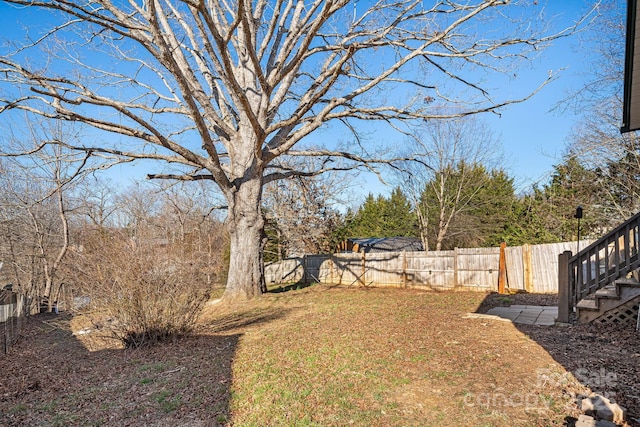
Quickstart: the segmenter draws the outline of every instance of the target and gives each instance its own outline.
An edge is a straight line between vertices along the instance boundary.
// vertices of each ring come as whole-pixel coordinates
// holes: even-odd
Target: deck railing
[[[618,279],[639,268],[640,264],[639,252],[640,246],[640,212],[619,226],[600,239],[583,249],[569,260],[569,267],[571,278],[571,301],[574,307],[582,299]]]

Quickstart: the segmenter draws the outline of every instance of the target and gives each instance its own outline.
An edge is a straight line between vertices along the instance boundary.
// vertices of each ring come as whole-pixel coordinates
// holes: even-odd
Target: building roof
[[[410,237],[387,237],[385,238],[351,238],[347,239],[348,244],[348,248],[356,252],[390,252],[413,251],[423,251],[424,249],[420,240],[421,239]]]

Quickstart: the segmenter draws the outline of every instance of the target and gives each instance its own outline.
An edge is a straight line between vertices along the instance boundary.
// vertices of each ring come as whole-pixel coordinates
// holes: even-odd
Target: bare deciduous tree
[[[452,232],[451,227],[455,220],[465,212],[478,206],[474,203],[479,193],[491,178],[490,174],[478,174],[478,165],[492,170],[501,159],[501,151],[499,142],[485,124],[472,117],[433,121],[416,130],[412,137],[413,143],[407,143],[415,152],[422,153],[421,162],[415,162],[406,166],[404,170],[408,172],[408,177],[404,172],[400,175],[404,183],[403,187],[413,202],[419,225],[422,242],[425,249],[431,246],[436,250],[441,250],[443,242]],[[430,241],[429,235],[434,238]]]
[[[341,158],[352,167],[374,167],[394,159],[377,157],[358,134],[365,122],[379,120],[399,129],[405,121],[442,117],[432,105],[459,105],[454,117],[490,111],[527,98],[538,89],[533,85],[514,99],[495,99],[486,79],[488,73],[503,79],[516,63],[534,56],[551,41],[571,34],[582,21],[568,28],[550,30],[541,15],[545,9],[534,1],[489,0],[428,2],[413,0],[362,2],[343,0],[150,0],[115,2],[107,0],[2,0],[23,8],[42,10],[48,21],[63,16],[56,26],[40,29],[26,44],[0,58],[0,114],[20,110],[36,115],[83,123],[95,130],[95,143],[74,144],[71,148],[97,155],[119,156],[122,160],[149,159],[166,162],[168,169],[150,178],[215,181],[228,205],[227,224],[231,241],[231,262],[225,297],[229,299],[256,297],[263,288],[261,243],[264,223],[260,208],[263,184],[297,175],[315,175],[335,168],[323,161],[319,170],[280,170],[273,161],[282,156]],[[333,122],[353,135],[349,150],[337,150],[329,140],[316,149],[305,146],[305,138]],[[47,54],[37,61],[39,48]]]
[[[268,228],[274,235],[273,242],[276,247],[272,259],[279,259],[283,256],[300,256],[304,254],[314,254],[331,252],[336,242],[331,241],[332,235],[339,226],[341,219],[336,205],[344,202],[342,198],[347,194],[351,182],[345,174],[335,172],[317,176],[305,177],[297,176],[269,183],[264,189],[263,205],[266,219],[269,224]],[[306,168],[287,166],[292,170],[303,170]],[[308,165],[307,169],[320,169]],[[314,159],[304,159],[309,164]]]
[[[112,182],[95,176],[85,178],[87,179],[75,186],[74,196],[77,200],[77,207],[76,214],[87,220],[94,226],[103,231],[109,224],[114,222],[118,209],[116,201],[117,191],[116,185]]]
[[[27,132],[28,142],[16,140],[12,142],[22,147],[30,155],[5,161],[2,177],[3,198],[0,202],[0,209],[3,220],[2,251],[7,260],[12,266],[12,278],[24,294],[28,296],[34,305],[45,306],[51,311],[63,284],[63,261],[66,256],[70,246],[69,214],[72,209],[65,194],[72,182],[82,174],[83,169],[87,165],[88,155],[68,150],[59,145],[47,145],[40,142],[57,138],[67,131],[57,126],[48,129],[44,124],[40,128],[30,127]],[[25,147],[32,144],[32,148]]]

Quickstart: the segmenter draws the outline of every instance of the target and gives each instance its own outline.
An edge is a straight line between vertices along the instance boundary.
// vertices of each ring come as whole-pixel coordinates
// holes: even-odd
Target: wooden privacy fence
[[[307,255],[303,257],[291,258],[265,266],[267,284],[278,284],[298,282],[317,282],[347,286],[384,286],[444,290],[498,291],[500,248],[460,248],[449,251],[362,253],[343,253],[327,255]],[[505,251],[507,286],[511,291],[521,290],[536,293],[558,293],[558,254],[568,250],[575,250],[577,242],[564,243],[507,247]]]

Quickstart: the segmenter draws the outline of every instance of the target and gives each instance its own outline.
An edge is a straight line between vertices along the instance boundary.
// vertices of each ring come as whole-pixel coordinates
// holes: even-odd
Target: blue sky
[[[545,180],[553,169],[553,165],[559,163],[565,151],[566,142],[573,127],[579,124],[580,117],[567,109],[562,113],[552,111],[568,94],[580,87],[580,83],[584,78],[584,69],[588,64],[588,55],[578,51],[574,44],[575,40],[565,39],[558,42],[544,52],[535,67],[524,73],[522,78],[535,80],[544,79],[548,71],[558,72],[558,78],[551,82],[532,98],[523,103],[510,106],[502,111],[500,117],[493,115],[486,115],[487,121],[491,127],[501,138],[506,161],[506,167],[516,179],[517,185],[522,186]]]
[[[518,71],[518,77],[511,80],[508,86],[500,88],[501,93],[522,93],[521,86],[532,87],[532,82],[543,82],[550,71],[557,73],[557,77],[532,98],[523,103],[511,105],[500,111],[500,115],[488,113],[480,116],[488,125],[502,143],[505,168],[515,180],[517,191],[527,191],[534,183],[546,183],[553,170],[553,166],[561,162],[566,149],[566,144],[574,126],[579,125],[581,118],[568,109],[562,113],[551,111],[569,94],[579,88],[587,77],[585,71],[589,66],[591,53],[588,45],[580,44],[576,36],[555,41],[553,45],[541,52],[539,57],[528,67]],[[569,0],[551,1],[547,4],[547,14],[556,18],[559,27],[570,25],[595,1]],[[390,193],[391,188],[382,185],[372,176],[367,176],[367,191],[385,193]]]
[[[536,182],[545,182],[554,164],[559,162],[564,151],[567,139],[573,127],[579,122],[580,118],[569,113],[555,114],[550,110],[569,92],[579,87],[583,78],[582,72],[589,63],[589,46],[578,47],[578,41],[574,39],[563,39],[555,42],[553,46],[542,52],[539,58],[533,62],[531,68],[522,70],[518,73],[518,77],[499,89],[501,93],[517,92],[521,87],[521,82],[526,83],[528,87],[534,87],[536,82],[543,82],[550,70],[557,71],[563,69],[556,80],[546,87],[532,99],[522,104],[514,105],[502,110],[500,117],[490,114],[483,116],[495,134],[501,139],[504,151],[505,167],[515,179],[518,189],[526,189]],[[33,24],[38,22],[33,20],[29,11],[19,11],[0,2],[0,39],[9,39],[22,24]],[[551,0],[547,6],[547,15],[556,17],[559,25],[568,25],[585,11],[585,4],[590,3],[583,0]],[[382,187],[373,176],[365,176],[367,183],[362,190],[387,193],[390,189]],[[120,168],[114,171],[114,175],[143,176],[139,171]],[[322,138],[327,136],[320,133],[317,137]]]

